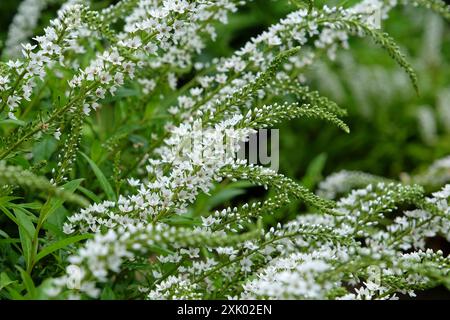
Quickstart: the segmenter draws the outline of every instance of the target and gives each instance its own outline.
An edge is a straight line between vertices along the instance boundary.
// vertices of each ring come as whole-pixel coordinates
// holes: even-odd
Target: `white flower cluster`
[[[104,98],[107,92],[114,94],[118,87],[124,85],[124,78],[134,79],[136,67],[153,69],[156,75],[161,73],[158,69],[184,68],[191,63],[193,53],[198,53],[204,46],[199,36],[204,32],[214,34],[213,22],[217,21],[226,22],[227,13],[237,9],[233,1],[223,0],[215,3],[190,3],[186,1],[165,1],[162,6],[156,1],[138,1],[139,5],[127,18],[123,33],[119,33],[116,39],[107,39],[113,42],[113,46],[98,54],[97,58],[91,61],[90,65],[69,81],[68,95],[69,100],[68,105],[72,108],[81,105],[85,114],[98,107],[97,101]],[[76,4],[81,0],[70,0],[59,10],[57,19],[51,21],[51,27],[46,28],[45,35],[34,38],[39,44],[39,49],[34,53],[35,46],[25,44],[22,51],[25,61],[9,61],[10,75],[0,78],[0,90],[9,92],[2,102],[0,112],[6,106],[10,109],[9,117],[15,119],[15,111],[20,105],[23,99],[29,101],[36,85],[36,79],[45,80],[47,68],[55,69],[54,64],[58,62],[62,70],[79,68],[80,62],[68,53],[83,54],[92,43],[82,44],[84,38],[108,36],[108,32],[98,35],[98,19],[93,19],[84,5]],[[151,81],[140,76],[145,91],[151,91]],[[236,4],[243,4],[241,0]]]
[[[139,87],[144,94],[139,103],[145,104],[149,98],[158,100],[157,106],[168,119],[152,137],[154,144],[137,164],[137,176],[125,176],[129,184],[116,200],[100,201],[68,216],[63,228],[65,234],[94,234],[70,258],[66,275],[55,280],[48,295],[65,294],[67,284],[82,297],[99,297],[101,283],[112,281],[110,276],[139,261],[144,265],[145,279],[137,293],[150,299],[231,298],[385,298],[437,283],[436,275],[448,277],[449,260],[438,253],[425,251],[427,238],[449,233],[449,186],[427,198],[421,186],[398,184],[366,174],[344,172],[333,176],[320,185],[321,192],[330,199],[351,192],[336,203],[319,197],[294,181],[269,169],[236,159],[236,154],[255,130],[272,126],[295,117],[311,117],[326,120],[348,132],[348,127],[340,118],[345,112],[335,104],[304,86],[304,69],[309,66],[324,52],[332,59],[340,47],[347,48],[349,35],[370,36],[379,44],[414,78],[414,74],[397,47],[388,36],[378,31],[378,24],[370,19],[378,9],[383,20],[398,1],[364,0],[349,8],[299,9],[251,40],[231,56],[206,63],[195,61],[208,40],[217,38],[214,24],[227,22],[227,16],[247,1],[126,0],[99,12],[93,11],[78,1],[69,1],[60,10],[43,35],[34,38],[38,45],[23,44],[23,59],[8,62],[0,77],[0,114],[7,108],[8,117],[13,119],[23,111],[21,107],[39,94],[33,91],[45,81],[56,82],[63,92],[47,117],[30,125],[32,130],[19,130],[8,148],[0,150],[0,159],[5,158],[27,140],[51,127],[57,141],[63,136],[60,118],[70,115],[69,121],[79,134],[84,119],[129,84]],[[275,192],[267,200],[191,215],[191,205],[203,194],[209,195],[216,185],[245,180]],[[274,215],[281,207],[299,199],[312,213],[266,228],[261,227],[260,217]],[[67,167],[73,163],[80,139],[74,132],[65,144],[64,153],[68,156]],[[384,270],[375,283],[369,275],[368,267],[377,267]],[[181,87],[179,77],[190,70],[198,74]],[[67,168],[60,161],[53,182],[59,183]],[[115,24],[120,19],[124,28],[117,32]],[[184,223],[190,227],[173,227]]]
[[[448,274],[449,259],[444,257],[441,251],[424,250],[425,240],[438,234],[448,236],[448,229],[450,225],[450,218],[448,206],[450,185],[445,186],[443,190],[434,194],[425,201],[433,206],[426,210],[406,211],[403,216],[395,218],[386,230],[378,224],[389,215],[391,205],[385,206],[389,201],[403,201],[405,197],[396,199],[394,189],[409,193],[413,190],[403,186],[378,184],[353,192],[350,196],[339,201],[337,210],[347,214],[339,217],[316,215],[309,215],[297,218],[296,223],[303,225],[311,224],[332,226],[335,233],[356,238],[349,243],[314,242],[306,238],[297,239],[295,249],[284,248],[282,254],[256,273],[256,278],[244,284],[242,298],[262,298],[293,299],[297,298],[316,299],[338,298],[343,299],[396,299],[396,293],[414,295],[414,289],[434,282],[433,271],[443,270],[444,274]],[[348,286],[354,286],[356,291],[341,295],[339,291]],[[405,254],[404,250],[418,250]],[[404,275],[407,270],[411,271],[406,278]],[[364,246],[358,239],[365,239]],[[303,250],[298,250],[299,245]],[[358,287],[363,280],[363,285]]]
[[[10,60],[7,64],[9,71],[6,76],[0,77],[0,92],[3,98],[0,104],[0,113],[7,107],[9,111],[8,118],[16,119],[15,113],[23,101],[30,101],[33,93],[33,89],[37,86],[37,79],[43,81],[46,76],[47,70],[52,68],[56,63],[62,63],[61,57],[64,51],[69,48],[73,37],[76,37],[78,33],[78,28],[81,22],[81,16],[82,6],[76,4],[63,7],[58,13],[58,18],[51,21],[51,26],[45,28],[45,32],[43,36],[38,36],[34,38],[38,45],[22,44],[22,54],[25,60]],[[3,93],[7,92],[6,97]]]
[[[245,140],[251,131],[246,129],[235,129],[234,127],[243,117],[237,116],[223,121],[212,128],[203,129],[200,121],[196,121],[192,124],[183,124],[171,130],[171,135],[166,141],[166,145],[159,149],[160,158],[151,159],[146,167],[147,171],[151,179],[146,183],[133,180],[129,180],[130,184],[137,188],[137,193],[127,197],[121,196],[116,203],[108,201],[88,207],[69,217],[68,221],[64,227],[65,233],[73,233],[75,225],[82,232],[96,232],[103,226],[110,228],[130,223],[156,221],[169,214],[180,213],[185,213],[189,204],[191,204],[201,192],[208,193],[213,186],[213,182],[219,182],[223,179],[219,174],[220,169],[235,163],[235,154],[239,150],[240,142]]]
[[[192,232],[196,232],[196,236],[178,231],[179,239],[169,232],[156,235],[159,245],[168,245],[174,253],[158,256],[159,263],[152,267],[153,285],[142,289],[152,299],[168,299],[197,298],[220,291],[224,296],[240,291],[239,284],[234,281],[250,274],[257,275],[243,285],[240,299],[266,298],[289,299],[295,298],[320,299],[330,298],[351,299],[375,299],[396,298],[397,293],[414,295],[414,289],[432,284],[437,272],[448,273],[450,262],[441,252],[425,251],[425,239],[440,234],[448,236],[450,224],[450,184],[423,201],[420,188],[400,185],[379,183],[353,192],[338,202],[336,210],[340,215],[311,214],[299,217],[283,226],[278,226],[262,233],[260,239],[250,239],[233,245],[217,242],[213,245],[204,239],[200,241],[198,237],[219,234],[228,237],[232,234],[239,234],[243,226],[236,225],[234,220],[245,221],[247,207],[224,210],[202,219],[202,224]],[[108,270],[117,273],[119,266],[107,263],[108,259],[117,259],[121,262],[127,255],[118,253],[145,250],[147,246],[139,243],[148,239],[144,234],[153,230],[151,223],[143,233],[143,225],[138,223],[138,229],[132,225],[119,228],[118,234],[124,234],[125,240],[111,237],[116,234],[111,230],[104,236],[100,234],[74,257],[70,261],[84,268],[82,274],[88,274],[86,285],[94,291],[80,290],[89,295],[98,294],[95,283],[107,280],[93,273],[100,260],[102,275]],[[381,225],[402,204],[422,206],[417,210],[404,212],[403,216],[393,219],[386,229]],[[346,290],[348,286],[358,287],[361,281],[365,281],[364,285],[353,293]],[[175,264],[177,273],[167,274],[162,271]],[[220,284],[223,277],[230,287],[225,291]],[[202,248],[211,252],[204,259],[200,253]],[[197,244],[191,245],[182,240],[184,236]],[[418,250],[406,255],[403,250]],[[118,252],[112,251],[108,248],[123,248]],[[158,228],[165,230],[164,224],[158,224]],[[127,236],[130,232],[134,235],[132,239]],[[263,205],[273,208],[273,203]],[[403,277],[404,272],[408,272],[408,278]]]
[[[201,218],[197,231],[240,233],[257,214],[277,209],[294,197],[331,215],[308,215],[263,233],[262,240],[249,240],[238,246],[203,247],[211,253],[204,260],[200,254],[200,247],[175,248],[174,253],[158,256],[159,263],[152,268],[153,285],[142,289],[151,298],[196,298],[202,293],[211,294],[219,290],[218,279],[224,277],[228,282],[230,292],[236,292],[235,280],[257,271],[257,279],[245,284],[241,297],[308,298],[351,297],[342,293],[346,277],[354,286],[359,283],[356,273],[362,268],[388,262],[394,276],[401,268],[399,262],[403,256],[402,250],[424,247],[424,237],[448,230],[447,212],[428,199],[428,207],[421,204],[422,191],[419,187],[379,183],[353,192],[332,208],[332,204],[309,193],[293,182],[266,169],[237,162],[233,157],[241,142],[255,128],[276,124],[280,119],[298,116],[313,116],[326,119],[345,127],[334,114],[338,110],[333,106],[329,111],[315,100],[319,107],[303,104],[283,105],[277,104],[254,108],[251,104],[265,98],[269,90],[282,91],[290,80],[297,81],[300,69],[314,62],[313,50],[305,50],[304,54],[282,56],[284,52],[306,46],[311,38],[315,39],[312,45],[317,50],[326,50],[332,57],[339,44],[346,47],[349,33],[367,34],[363,20],[373,12],[373,5],[384,5],[383,18],[394,3],[385,4],[379,1],[363,1],[361,5],[348,9],[326,7],[321,11],[298,10],[251,41],[229,58],[213,61],[214,70],[197,78],[181,91],[186,93],[178,96],[177,104],[170,107],[169,112],[175,116],[166,126],[167,134],[161,138],[162,146],[155,150],[146,167],[147,178],[127,180],[137,192],[128,196],[120,196],[117,202],[108,201],[93,205],[69,217],[64,232],[99,232],[118,229],[124,230],[143,223],[154,223],[158,225],[175,215],[184,216],[199,194],[210,192],[215,183],[227,178],[231,180],[246,179],[256,184],[275,187],[281,193],[268,201],[238,208],[229,208]],[[165,1],[160,8],[152,1],[142,1],[126,21],[125,32],[113,48],[99,56],[82,72],[71,81],[71,86],[83,92],[83,87],[95,89],[94,101],[104,98],[107,89],[114,93],[116,86],[115,77],[134,78],[137,67],[149,66],[154,71],[166,64],[184,68],[186,62],[169,48],[183,48],[185,57],[201,48],[196,40],[188,47],[178,35],[179,30],[197,30],[198,25],[177,30],[174,26],[178,20],[170,20],[171,14],[186,14],[194,21],[206,21],[212,8],[201,4],[200,8],[183,1]],[[414,204],[420,209],[405,212],[403,216],[394,220],[387,230],[377,229],[386,217],[404,203]],[[155,81],[139,77],[138,81],[148,94],[155,88]],[[98,254],[88,245],[80,252],[95,259]],[[75,261],[92,271],[95,264],[75,257]],[[143,31],[157,42],[157,46],[136,35]],[[275,75],[277,88],[268,87],[266,78]],[[396,294],[390,289],[378,289],[380,297]],[[224,136],[232,139],[231,149],[222,148]],[[176,272],[165,275],[166,265],[176,265]],[[118,271],[103,260],[102,275],[107,270]],[[359,290],[361,298],[369,296],[364,290],[376,290],[370,286]],[[172,90],[176,89],[176,79],[167,74]],[[154,57],[144,64],[141,52]],[[413,234],[411,230],[418,224],[424,227]],[[180,27],[189,25],[191,20],[180,21]],[[280,63],[285,71],[272,71]],[[110,257],[126,257],[109,251]],[[367,184],[377,180],[367,175]],[[209,65],[199,65],[199,70],[206,70]],[[94,274],[96,281],[107,280]],[[430,231],[430,218],[436,230]],[[304,95],[313,100],[314,94]],[[207,131],[200,127],[205,122]],[[93,295],[97,292],[81,291]],[[358,239],[365,239],[364,246]]]
[[[108,281],[108,273],[116,273],[120,271],[124,260],[132,260],[149,252],[155,247],[164,248],[168,251],[177,248],[184,247],[189,249],[179,249],[180,253],[193,258],[199,258],[199,249],[193,249],[192,246],[218,247],[226,243],[233,245],[254,237],[254,233],[232,236],[222,232],[214,232],[204,229],[195,229],[195,230],[171,227],[162,223],[156,225],[150,224],[137,223],[125,225],[111,230],[104,234],[97,233],[93,239],[88,241],[85,246],[69,259],[70,264],[67,269],[68,274],[55,280],[48,290],[48,294],[54,296],[59,294],[67,285],[69,280],[76,282],[78,291],[91,297],[98,297],[100,291],[96,283]],[[182,256],[173,256],[159,257],[160,262],[179,262]],[[70,272],[74,269],[78,270],[75,280]],[[162,276],[157,272],[153,272],[154,277],[160,278]],[[199,266],[208,266],[208,263],[201,262]],[[181,281],[176,284],[184,286],[185,282]],[[170,283],[175,277],[166,280]]]

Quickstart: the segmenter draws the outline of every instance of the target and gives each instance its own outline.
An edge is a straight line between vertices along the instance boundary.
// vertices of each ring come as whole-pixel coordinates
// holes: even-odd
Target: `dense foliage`
[[[0,297],[7,299],[391,299],[415,295],[434,288],[450,288],[450,206],[450,71],[448,58],[450,54],[450,8],[441,0],[364,0],[356,1],[135,0],[105,1],[71,0],[26,0],[2,11],[12,23],[3,27],[0,68]],[[271,138],[272,153],[279,151],[279,166],[238,156],[248,149],[260,129],[280,129],[278,142]]]

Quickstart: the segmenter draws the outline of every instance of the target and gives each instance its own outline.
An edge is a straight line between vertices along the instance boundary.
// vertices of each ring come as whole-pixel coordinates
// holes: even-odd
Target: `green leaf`
[[[111,285],[106,285],[103,290],[100,297],[101,300],[113,300],[115,299],[115,295],[114,292],[110,286]]]
[[[28,292],[28,298],[33,299],[35,296],[36,298],[36,292],[37,294],[36,288],[32,279],[28,273],[26,271],[19,267],[17,267],[20,271],[21,277],[26,289]]]
[[[0,206],[0,210],[4,212],[7,217],[11,219],[15,224],[19,226],[19,223],[16,218],[6,207]]]
[[[5,238],[10,238],[8,234],[2,230],[0,228],[0,236],[4,237]]]
[[[82,234],[84,235],[79,235],[60,240],[50,245],[49,245],[40,251],[37,255],[35,259],[35,263],[37,262],[46,256],[50,254],[71,244],[93,237],[93,235],[89,234]]]
[[[26,209],[38,210],[42,208],[42,204],[37,202],[30,202],[32,203],[28,203],[20,204],[19,206]]]
[[[12,288],[8,287],[9,294],[13,300],[24,300],[27,299],[23,296],[16,290]]]
[[[163,255],[174,254],[174,251],[172,251],[168,249],[161,246],[155,245],[151,245],[153,246],[149,246],[150,250],[155,253]]]
[[[0,205],[4,205],[14,200],[21,199],[21,197],[5,196],[1,197],[0,198]]]
[[[11,185],[16,185],[33,191],[35,190],[44,192],[48,195],[58,197],[67,201],[70,201],[81,206],[87,206],[89,203],[82,197],[66,191],[54,185],[43,176],[37,176],[32,172],[28,170],[25,170],[21,167],[5,165],[7,164],[0,160],[0,183]]]
[[[64,223],[65,223],[67,218],[70,214],[68,210],[63,205],[58,208],[47,218],[45,228],[53,233],[55,233],[53,229],[52,228],[55,228],[62,232],[63,227]],[[58,237],[58,239],[62,239],[67,237],[67,235],[63,233],[62,234],[62,237]],[[62,233],[59,232],[54,235]],[[51,229],[47,229],[47,228],[51,228]]]
[[[12,124],[20,126],[25,126],[26,124],[27,123],[21,120],[11,119],[6,119],[4,120],[0,120],[0,125],[8,124]]]
[[[0,239],[0,244],[6,244],[19,243],[21,242],[20,239],[8,238],[6,239]]]
[[[100,186],[105,193],[108,199],[112,201],[116,201],[116,196],[111,185],[106,178],[103,173],[98,167],[87,155],[80,151],[79,153],[85,158],[91,167],[99,182]]]
[[[61,206],[62,206],[65,201],[63,199],[59,198],[52,198],[51,200],[46,202],[44,206],[42,208],[40,213],[40,217],[41,223],[46,221],[50,215],[51,215]],[[69,182],[62,186],[62,188],[66,191],[70,193],[72,193],[78,188],[80,184],[84,179],[78,179]]]
[[[14,208],[14,212],[20,227],[23,228],[27,235],[31,237],[34,235],[35,229],[34,225],[32,221],[32,217],[28,214],[26,210],[16,207],[18,208]]]
[[[21,156],[16,156],[16,157],[9,159],[8,162],[11,165],[18,166],[24,169],[28,169],[30,168],[30,164],[28,160],[25,157]]]
[[[43,228],[46,230],[50,231],[52,233],[59,239],[65,238],[66,236],[67,235],[63,232],[61,227],[52,223],[48,222],[52,219],[53,216],[51,216],[48,221],[43,224]]]
[[[326,162],[327,158],[326,154],[322,153],[313,159],[311,163],[309,165],[306,171],[306,173],[301,182],[302,186],[303,185],[310,190],[313,190],[316,185],[322,178],[322,172]]]
[[[228,188],[223,190],[222,190],[216,194],[211,197],[208,202],[210,208],[213,208],[227,201],[232,199],[237,196],[244,194],[247,190],[236,188]]]
[[[101,199],[91,191],[81,186],[79,186],[78,189],[81,193],[83,193],[86,197],[90,199],[96,203],[102,202],[101,201]]]
[[[31,265],[32,251],[32,241],[35,231],[34,225],[31,220],[31,217],[22,210],[17,207],[14,211],[19,227],[19,235],[21,242],[22,250],[26,263],[27,267]]]
[[[0,229],[0,236],[6,239],[0,239],[0,244],[5,244],[18,243],[22,242],[19,240],[21,239],[11,238],[10,237],[7,233]]]
[[[190,216],[182,215],[177,215],[163,220],[165,224],[166,223],[172,226],[200,226],[201,222],[199,218],[195,218]]]
[[[12,284],[18,282],[15,280],[11,280],[5,272],[2,272],[0,275],[0,291],[5,288]]]
[[[104,99],[104,103],[109,103],[125,98],[130,97],[134,97],[139,96],[140,93],[139,90],[131,88],[119,88],[114,96],[110,96]]]
[[[308,12],[309,14],[312,10],[314,6],[314,1],[312,0],[291,0],[292,4],[293,3],[300,8],[305,8],[305,6],[308,10]]]
[[[36,163],[40,162],[40,161],[49,159],[54,152],[56,151],[57,145],[57,141],[52,137],[48,137],[43,140],[39,142],[38,142],[34,145],[32,150],[33,156],[33,162]]]

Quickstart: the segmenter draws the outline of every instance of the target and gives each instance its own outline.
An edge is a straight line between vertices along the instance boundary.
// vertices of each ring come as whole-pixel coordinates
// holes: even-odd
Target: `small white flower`
[[[54,137],[56,140],[60,140],[61,134],[60,128],[58,128],[54,133]]]
[[[244,272],[251,272],[251,268],[253,264],[249,257],[244,257],[240,262],[241,267]]]
[[[74,232],[75,231],[72,224],[68,223],[64,223],[63,228],[63,232],[66,234],[70,234]]]
[[[131,178],[127,179],[127,180],[130,185],[130,186],[134,187],[139,186],[140,182],[138,179]]]

